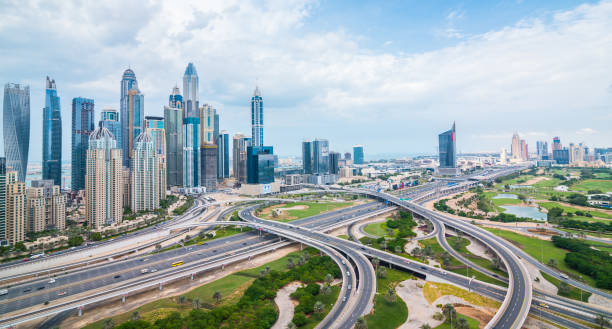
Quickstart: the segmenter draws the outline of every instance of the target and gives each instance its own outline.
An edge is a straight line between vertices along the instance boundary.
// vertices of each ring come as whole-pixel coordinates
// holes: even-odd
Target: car
[[[447,272],[446,271],[442,271],[442,272],[443,275],[447,275]]]
[[[549,308],[549,306],[548,305],[544,303],[540,303],[540,306],[545,308]]]
[[[149,271],[152,273],[157,272],[157,269],[154,268]]]
[[[214,253],[218,252],[216,251],[218,250],[213,250]]]
[[[66,291],[60,291],[62,292],[58,292],[58,296],[62,296],[66,294]]]
[[[42,290],[46,288],[43,286],[39,287],[38,286],[37,290]]]
[[[346,301],[346,297],[343,297],[343,300],[341,301],[345,302]]]
[[[145,274],[149,272],[150,271],[146,268],[140,270],[141,274]]]
[[[117,279],[121,277],[121,275],[115,275],[114,278]]]
[[[24,293],[31,292],[31,288],[26,288],[28,289],[23,290]]]
[[[420,266],[421,269],[426,270],[427,270],[427,267],[423,266]]]
[[[245,243],[244,241],[243,245],[247,245],[246,241]]]
[[[496,274],[493,274],[494,277],[498,278],[500,277]]]
[[[8,294],[8,289],[1,289],[0,292],[0,296]]]
[[[52,284],[55,283],[55,279],[51,278],[48,282],[48,284]]]
[[[347,272],[347,276],[350,276],[350,272],[348,270]]]

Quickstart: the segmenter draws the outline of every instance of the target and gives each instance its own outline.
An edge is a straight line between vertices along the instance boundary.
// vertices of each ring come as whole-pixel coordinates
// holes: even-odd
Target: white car
[[[51,278],[48,282],[50,284],[51,284],[55,283],[55,279]]]

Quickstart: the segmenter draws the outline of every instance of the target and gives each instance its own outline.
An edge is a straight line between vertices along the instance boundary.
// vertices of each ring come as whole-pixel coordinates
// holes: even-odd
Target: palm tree
[[[374,257],[372,260],[372,264],[374,265],[375,269],[375,271],[378,267],[380,261],[379,260],[377,257]]]
[[[102,325],[102,329],[111,329],[115,327],[114,321],[111,319],[109,318],[104,320]]]
[[[425,323],[426,324],[421,325],[420,329],[431,329],[431,326],[429,324]]]
[[[356,321],[355,325],[355,329],[366,329],[368,328],[367,323],[363,317],[359,317]]]
[[[290,269],[294,268],[295,266],[295,264],[292,258],[289,258],[287,261],[287,268]]]
[[[456,317],[456,312],[452,304],[445,304],[443,307],[443,313],[447,320],[453,321],[451,320]]]
[[[386,269],[384,267],[380,267],[380,268],[377,269],[379,270],[376,270],[377,277],[382,279],[386,278]]]
[[[218,304],[222,298],[221,292],[219,291],[215,291],[212,297],[213,297],[213,300],[214,298],[217,304]]]
[[[456,328],[459,329],[469,329],[469,325],[466,319],[464,318],[460,318],[458,319],[457,320],[457,324]]]
[[[548,265],[552,267],[556,267],[557,265],[557,263],[555,259],[551,258],[550,260],[549,258]]]
[[[329,285],[323,285],[321,288],[321,293],[325,295],[329,295],[331,293],[331,289]]]
[[[317,301],[314,305],[313,308],[314,312],[318,314],[321,314],[324,310],[324,306],[322,302],[321,301]]]
[[[136,321],[141,319],[141,317],[138,311],[134,311],[131,316],[131,321]]]
[[[186,299],[187,298],[183,295],[182,295],[178,297],[179,304],[181,304],[185,303]]]
[[[200,308],[201,304],[200,298],[195,298],[192,302],[192,304],[193,308],[198,309]]]
[[[297,327],[293,322],[289,322],[286,327],[286,329],[297,329]]]
[[[422,253],[420,248],[417,247],[415,248],[411,251],[411,254],[414,256],[412,257],[420,258]]]
[[[395,253],[401,253],[402,251],[402,247],[398,245],[396,245],[394,249],[395,249]]]
[[[385,300],[386,298],[387,302],[392,303],[396,301],[396,297],[395,290],[391,287],[389,287],[385,295]]]
[[[332,275],[328,273],[328,275],[327,273],[325,277],[325,281],[327,284],[331,284],[333,280],[333,276]]]

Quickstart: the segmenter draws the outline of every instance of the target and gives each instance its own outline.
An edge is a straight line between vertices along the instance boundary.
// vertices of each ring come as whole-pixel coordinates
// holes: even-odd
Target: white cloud
[[[598,133],[598,131],[594,129],[590,128],[583,128],[577,131],[576,132],[577,135],[592,135]]]

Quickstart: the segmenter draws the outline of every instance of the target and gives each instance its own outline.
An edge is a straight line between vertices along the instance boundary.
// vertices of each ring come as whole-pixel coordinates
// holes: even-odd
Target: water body
[[[493,199],[518,199],[518,196],[515,194],[499,194],[495,196],[494,195]]]
[[[499,206],[504,209],[505,209],[504,213],[512,214],[518,217],[522,217],[529,218],[540,221],[546,221],[547,217],[547,214],[542,212],[536,207],[528,207],[512,205]]]

